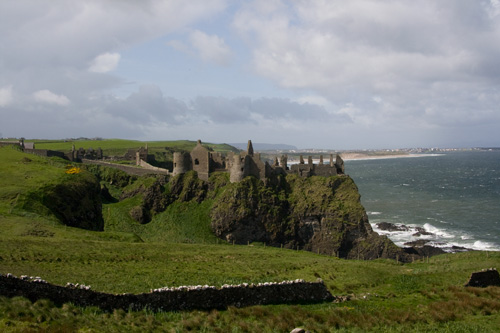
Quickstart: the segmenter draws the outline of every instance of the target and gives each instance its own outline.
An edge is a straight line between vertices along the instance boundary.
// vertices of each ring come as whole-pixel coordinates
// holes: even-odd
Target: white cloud
[[[108,53],[108,52],[100,55],[95,58],[92,62],[88,70],[91,72],[100,73],[105,73],[109,72],[113,70],[118,66],[121,56],[119,53]]]
[[[0,91],[0,107],[4,107],[8,105],[13,101],[13,97],[12,86],[6,86],[8,87],[1,88]]]
[[[500,87],[500,68],[498,64],[500,53],[500,19],[487,14],[498,9],[498,1],[465,2],[407,1],[344,0],[302,1],[291,2],[274,1],[272,6],[262,8],[262,1],[258,0],[242,8],[235,16],[233,25],[253,49],[253,66],[257,73],[274,81],[282,87],[308,93],[312,92],[329,100],[332,105],[337,105],[341,112],[350,113],[362,123],[369,123],[373,126],[398,122],[403,123],[414,122],[418,118],[421,123],[439,121],[445,126],[444,119],[464,122],[477,120],[467,108],[491,109],[495,106],[497,92]],[[443,116],[439,119],[425,116],[426,107],[440,109]],[[476,97],[480,91],[487,95],[479,104]],[[490,113],[484,113],[483,121],[487,121]],[[341,105],[351,105],[347,109]]]
[[[318,105],[322,106],[326,108],[330,108],[331,106],[331,102],[330,104],[329,100],[322,96],[316,95],[304,95],[296,99],[297,102],[301,104],[310,103],[308,104]]]
[[[202,60],[220,65],[227,65],[231,57],[231,51],[227,44],[226,44],[224,40],[216,35],[210,35],[198,30],[196,30],[190,33],[189,39],[193,47],[198,53]]]
[[[189,33],[187,42],[183,42],[178,40],[171,40],[166,44],[178,51],[200,59],[205,62],[215,64],[221,66],[228,66],[232,57],[232,53],[230,47],[225,43],[224,39],[216,35],[210,35],[199,30],[194,30]]]
[[[5,45],[0,62],[0,107],[8,106],[13,115],[1,123],[10,130],[25,131],[30,124],[34,136],[103,136],[105,132],[117,137],[146,135],[152,127],[158,133],[176,138],[204,134],[207,140],[238,141],[227,136],[261,137],[260,141],[268,140],[322,142],[342,137],[344,144],[366,146],[381,142],[403,144],[405,135],[419,145],[418,140],[433,140],[444,135],[498,141],[500,90],[500,27],[500,0],[456,1],[412,0],[318,0],[314,1],[258,0],[253,1],[205,0],[147,0],[141,1],[107,0],[68,1],[60,0],[0,1],[0,45]],[[57,114],[59,110],[53,105],[71,105],[73,111],[44,124],[48,113]],[[192,57],[183,57],[164,47],[167,40],[170,46]],[[193,63],[193,56],[202,59],[206,64]],[[428,128],[435,130],[433,135],[427,133]]]
[[[70,101],[66,96],[62,95],[58,95],[54,93],[49,90],[45,89],[46,90],[40,90],[34,93],[33,96],[36,101],[45,103],[58,105],[61,106],[66,106],[70,104]]]

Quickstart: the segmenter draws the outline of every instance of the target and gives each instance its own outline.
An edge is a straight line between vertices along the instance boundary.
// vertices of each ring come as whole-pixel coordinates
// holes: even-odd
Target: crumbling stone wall
[[[24,139],[20,139],[18,140],[4,140],[0,141],[0,147],[5,146],[18,146],[24,149],[25,146]]]
[[[131,175],[141,176],[149,174],[159,174],[157,173],[165,174],[169,174],[168,170],[155,170],[137,167],[137,166],[126,165],[107,162],[96,160],[89,160],[83,159],[81,163],[88,164],[92,164],[101,165],[118,169],[127,173]]]
[[[51,150],[41,149],[25,149],[24,151],[27,153],[29,153],[40,156],[45,157],[55,157],[53,156],[59,157],[65,159],[67,159],[65,154],[63,152]]]
[[[138,166],[139,166],[145,169],[153,171],[157,173],[168,174],[170,173],[169,170],[157,167],[154,166],[141,159],[142,160],[139,160]]]
[[[276,304],[289,304],[312,303],[330,301],[334,299],[322,281],[318,282],[306,282],[302,280],[286,281],[279,283],[273,283],[230,285],[226,285],[220,288],[209,286],[196,286],[173,288],[159,288],[148,293],[138,294],[126,294],[116,295],[92,291],[88,287],[80,288],[76,285],[65,287],[54,285],[37,278],[32,281],[15,277],[10,274],[0,276],[0,295],[9,297],[22,296],[34,301],[41,299],[48,299],[58,305],[70,302],[80,306],[97,306],[104,310],[109,311],[116,309],[130,310],[140,310],[145,308],[156,311],[225,309],[230,306],[242,307],[255,305]]]
[[[139,156],[139,158],[143,160],[148,161],[148,148],[147,146],[145,147],[141,147],[138,149],[128,149],[123,158],[126,160],[136,160],[136,156],[138,152]]]

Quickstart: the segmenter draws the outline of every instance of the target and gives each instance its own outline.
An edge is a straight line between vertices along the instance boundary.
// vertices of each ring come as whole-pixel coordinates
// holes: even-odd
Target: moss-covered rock
[[[288,175],[285,179],[270,185],[249,176],[241,182],[227,185],[215,199],[211,213],[211,228],[217,236],[228,241],[243,244],[250,242],[264,242],[273,246],[283,246],[287,248],[298,248],[324,254],[335,255],[345,258],[353,258],[372,259],[381,257],[406,259],[402,250],[385,237],[380,236],[372,230],[361,202],[357,187],[351,178],[347,176],[317,177],[302,178],[295,175]]]
[[[373,259],[378,258],[397,258],[403,261],[410,257],[387,238],[374,233],[370,225],[364,208],[361,204],[357,186],[349,176],[342,175],[327,177],[316,176],[305,178],[294,175],[280,175],[263,182],[253,177],[248,177],[238,183],[230,183],[228,173],[213,173],[207,182],[199,179],[194,170],[168,179],[163,176],[140,177],[124,184],[120,200],[131,198],[140,198],[139,204],[129,208],[128,215],[141,224],[149,223],[157,214],[165,211],[170,206],[174,205],[187,216],[193,209],[193,205],[205,207],[206,213],[196,226],[200,228],[210,228],[216,236],[226,241],[241,244],[252,242],[262,242],[272,246],[299,249],[346,258]],[[187,217],[185,224],[192,223],[191,219]]]
[[[203,201],[206,197],[208,188],[208,184],[202,180],[198,178],[196,171],[191,171],[172,178],[169,184],[169,202],[177,201],[186,202],[193,200],[199,203]]]

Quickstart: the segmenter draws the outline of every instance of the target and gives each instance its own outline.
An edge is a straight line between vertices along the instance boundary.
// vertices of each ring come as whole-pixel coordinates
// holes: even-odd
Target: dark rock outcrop
[[[443,249],[436,247],[428,245],[425,245],[421,246],[414,246],[407,248],[404,249],[406,253],[419,256],[420,257],[430,257],[446,253]]]
[[[403,225],[397,225],[392,223],[386,222],[380,222],[375,225],[381,230],[384,231],[394,232],[397,231],[408,231],[409,229],[407,226]]]
[[[472,273],[468,282],[464,285],[467,287],[481,287],[496,286],[500,286],[500,275],[496,269],[489,269]]]
[[[133,219],[142,224],[150,222],[154,214],[164,211],[168,204],[168,198],[165,193],[166,176],[156,176],[153,180],[153,182],[147,186],[143,184],[132,190],[123,192],[119,199],[122,200],[133,197],[140,194],[142,199],[140,205],[132,208],[129,214]]]
[[[255,178],[249,177],[240,182],[228,185],[220,196],[216,198],[211,212],[212,230],[219,237],[227,241],[242,244],[249,242],[264,242],[269,245],[295,249],[297,248],[319,253],[354,259],[397,258],[402,261],[409,261],[411,257],[386,237],[373,232],[364,209],[360,202],[360,197],[357,187],[349,176],[316,177],[302,178],[295,175],[289,175],[273,182],[273,186],[267,186]]]

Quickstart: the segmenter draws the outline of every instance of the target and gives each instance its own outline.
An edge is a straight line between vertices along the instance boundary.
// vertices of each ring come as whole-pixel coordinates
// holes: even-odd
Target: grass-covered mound
[[[55,220],[66,225],[92,230],[103,230],[102,209],[99,184],[93,175],[78,168],[67,164],[64,160],[56,158],[48,159],[25,153],[10,147],[5,147],[0,150],[1,161],[0,166],[0,214],[12,214],[20,216],[31,214],[46,219]]]

